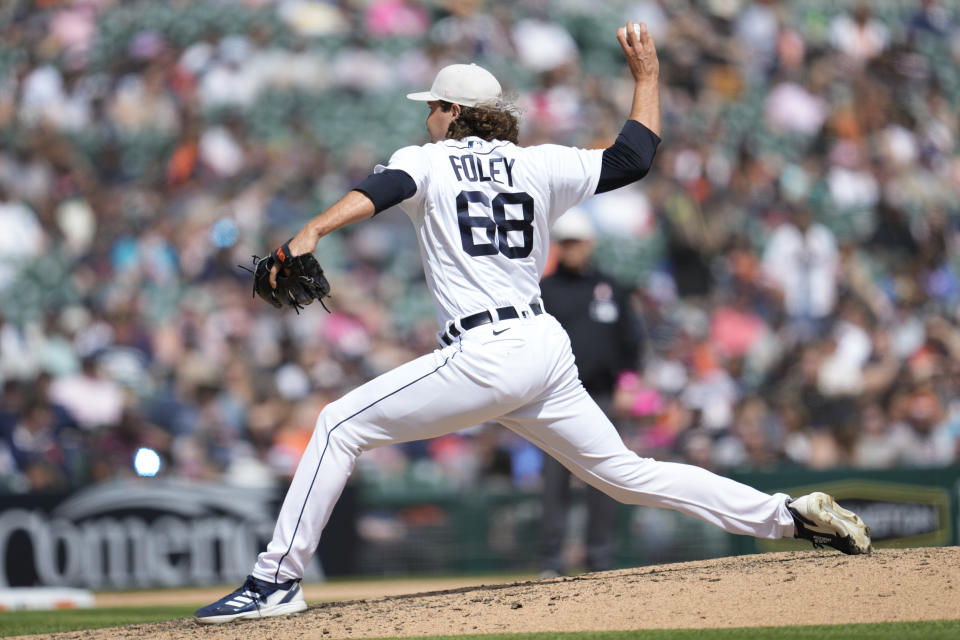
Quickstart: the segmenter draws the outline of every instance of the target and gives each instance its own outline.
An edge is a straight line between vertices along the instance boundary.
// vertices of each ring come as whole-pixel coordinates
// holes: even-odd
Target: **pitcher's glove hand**
[[[254,270],[253,292],[277,308],[288,306],[294,308],[297,312],[315,299],[320,301],[325,310],[329,312],[323,301],[323,297],[329,297],[331,288],[320,265],[311,253],[291,257],[288,243],[284,243],[281,247],[265,257],[253,256]],[[271,270],[275,266],[279,267],[276,277],[276,288],[272,287],[270,281]]]

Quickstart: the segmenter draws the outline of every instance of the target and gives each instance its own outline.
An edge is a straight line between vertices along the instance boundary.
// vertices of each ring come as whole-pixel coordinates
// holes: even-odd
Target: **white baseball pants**
[[[557,459],[580,479],[624,503],[671,508],[699,518],[729,532],[765,538],[793,537],[794,527],[784,494],[770,495],[698,467],[642,458],[626,447],[613,425],[581,386],[566,332],[552,316],[544,314],[479,326],[461,335],[453,344],[405,364],[349,392],[321,412],[311,440],[299,464],[279,514],[271,543],[258,559],[252,575],[274,583],[301,577],[318,544],[322,531],[360,453],[374,447],[435,437],[490,420],[498,421]]]

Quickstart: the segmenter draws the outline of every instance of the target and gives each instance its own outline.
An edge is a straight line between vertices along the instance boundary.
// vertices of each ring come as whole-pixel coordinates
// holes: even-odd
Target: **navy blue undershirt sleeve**
[[[650,169],[658,146],[661,139],[640,122],[628,119],[613,145],[603,151],[600,177],[595,193],[604,193],[634,182],[644,177]]]
[[[352,189],[366,195],[374,204],[376,214],[395,205],[412,196],[416,193],[416,185],[412,177],[403,170],[395,169],[386,169],[379,173],[371,174]]]

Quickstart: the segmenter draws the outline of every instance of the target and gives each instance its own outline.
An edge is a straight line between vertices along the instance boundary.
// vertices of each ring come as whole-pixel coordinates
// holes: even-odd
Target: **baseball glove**
[[[253,273],[253,293],[277,308],[288,306],[294,308],[297,312],[317,299],[329,314],[329,310],[323,302],[323,297],[329,297],[331,288],[320,265],[311,253],[291,257],[288,243],[284,243],[281,247],[265,257],[253,256],[254,270],[244,268]],[[280,267],[276,279],[277,285],[275,289],[270,285],[270,271],[275,264]]]

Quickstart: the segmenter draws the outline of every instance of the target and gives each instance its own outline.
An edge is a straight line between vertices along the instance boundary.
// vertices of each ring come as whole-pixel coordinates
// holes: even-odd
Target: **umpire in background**
[[[545,307],[560,323],[569,335],[579,375],[585,389],[609,416],[613,392],[619,372],[638,367],[642,344],[639,321],[633,312],[626,292],[609,276],[595,269],[590,261],[596,244],[594,229],[587,213],[575,207],[562,216],[553,227],[552,235],[558,260],[555,272],[541,281],[541,292]],[[562,575],[566,569],[563,555],[571,497],[570,472],[552,457],[544,455],[543,474],[542,551],[542,575]],[[587,567],[590,572],[613,569],[617,502],[591,486],[586,486],[587,522]]]

